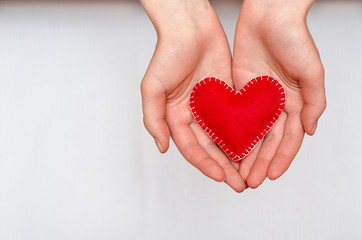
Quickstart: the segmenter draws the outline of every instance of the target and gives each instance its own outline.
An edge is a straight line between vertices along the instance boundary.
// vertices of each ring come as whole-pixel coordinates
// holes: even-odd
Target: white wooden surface
[[[308,20],[325,65],[328,107],[320,122],[316,137],[306,137],[302,149],[287,173],[275,182],[266,181],[259,189],[236,194],[225,185],[207,179],[185,161],[173,145],[165,156],[159,155],[152,139],[143,129],[139,89],[139,84],[154,49],[156,36],[152,26],[137,2],[81,2],[77,3],[25,2],[0,2],[0,240],[44,240],[179,239],[279,239],[362,239],[362,193],[361,189],[362,155],[361,127],[362,109],[362,5],[361,1],[319,2],[314,6]],[[231,42],[240,3],[232,1],[218,1],[215,5]]]

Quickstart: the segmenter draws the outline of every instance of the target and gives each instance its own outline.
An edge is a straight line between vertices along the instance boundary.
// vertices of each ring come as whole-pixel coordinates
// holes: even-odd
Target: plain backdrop
[[[0,240],[71,240],[194,239],[201,240],[238,239],[362,239],[362,145],[361,141],[362,95],[362,1],[322,1],[315,4],[308,18],[309,25],[325,65],[328,107],[320,122],[315,137],[306,137],[301,150],[288,171],[277,181],[266,180],[260,188],[237,194],[223,183],[217,183],[205,177],[184,159],[173,144],[166,155],[159,154],[152,139],[143,128],[139,85],[154,50],[156,35],[153,27],[137,1],[105,2],[100,1],[64,2],[51,1],[29,2],[1,1],[0,6]],[[232,46],[235,25],[241,1],[217,1],[214,5],[219,15]]]

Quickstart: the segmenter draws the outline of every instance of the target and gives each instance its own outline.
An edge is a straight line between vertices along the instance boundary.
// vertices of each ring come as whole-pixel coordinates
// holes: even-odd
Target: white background
[[[138,2],[0,2],[0,240],[38,240],[185,239],[362,239],[362,145],[361,140],[362,94],[362,1],[318,2],[313,8],[308,19],[310,29],[320,50],[325,67],[328,107],[320,122],[316,137],[306,137],[302,148],[288,172],[275,182],[266,180],[260,188],[237,194],[222,183],[217,183],[205,177],[184,160],[173,145],[166,155],[159,155],[151,137],[143,129],[139,85],[153,52],[156,36],[152,26]],[[219,1],[215,4],[232,46],[234,29],[240,5],[237,1]]]

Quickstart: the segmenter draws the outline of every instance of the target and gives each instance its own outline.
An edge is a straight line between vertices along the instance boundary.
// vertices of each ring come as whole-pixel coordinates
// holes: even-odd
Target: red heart
[[[190,105],[192,113],[200,125],[231,159],[238,162],[245,158],[255,147],[259,142],[271,129],[277,120],[284,107],[285,99],[285,93],[283,87],[276,79],[266,76],[262,76],[251,80],[240,91],[236,91],[226,83],[218,79],[212,78],[207,78],[195,85],[190,97]]]

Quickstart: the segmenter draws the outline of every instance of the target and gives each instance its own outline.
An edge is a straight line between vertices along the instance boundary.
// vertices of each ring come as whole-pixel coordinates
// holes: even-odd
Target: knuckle
[[[311,112],[316,115],[321,115],[319,114],[323,113],[327,106],[327,102],[325,97],[324,97],[320,100],[316,101],[312,103],[309,103],[307,104]]]
[[[214,141],[213,142],[211,138],[208,138],[208,141],[204,144],[205,148],[215,148],[216,147],[216,143]]]
[[[326,108],[327,106],[327,102],[325,97],[322,103],[322,110],[323,112]]]
[[[198,147],[194,144],[191,142],[187,142],[182,144],[179,146],[180,151],[188,161],[192,163],[195,167],[199,168],[202,164],[206,157],[202,154],[202,156],[195,158],[198,154],[194,154],[196,153],[200,153]]]
[[[293,155],[283,152],[277,152],[275,156],[275,160],[276,159],[281,163],[284,165],[285,165],[289,166],[292,161],[293,161],[294,157]]]
[[[190,157],[188,153],[188,152],[192,152],[194,148],[194,145],[190,142],[185,142],[180,145],[180,150],[183,152],[185,152],[186,158]]]
[[[324,72],[324,67],[322,63],[318,64],[313,65],[313,67],[311,69],[311,74],[315,75],[318,79],[324,79],[325,71]]]
[[[325,74],[323,66],[321,62],[320,64],[315,64],[309,67],[305,74],[305,81],[309,83],[309,85],[314,86],[312,87],[318,86],[322,83],[324,82]]]
[[[152,128],[151,124],[152,126],[152,121],[146,116],[144,116],[143,119],[143,123],[146,129],[150,132],[150,131]]]
[[[271,131],[265,136],[264,141],[267,142],[273,142],[278,139],[278,136],[275,132]]]
[[[301,138],[302,138],[304,133],[296,132],[293,131],[289,131],[285,133],[284,137],[286,141],[292,143],[299,142]],[[283,152],[281,152],[277,153],[281,156],[288,157],[288,154],[287,154]],[[275,156],[277,156],[276,154]]]
[[[325,97],[320,101],[319,102],[319,103],[315,105],[316,110],[321,113],[323,113],[327,106],[327,102]]]

